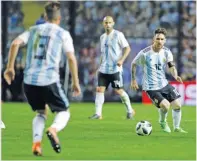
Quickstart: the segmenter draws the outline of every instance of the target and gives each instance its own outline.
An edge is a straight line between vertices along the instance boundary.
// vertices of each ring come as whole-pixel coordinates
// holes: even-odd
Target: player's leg
[[[177,99],[171,102],[172,110],[173,123],[174,131],[177,132],[188,133],[180,127],[182,113],[181,108],[181,104],[180,99]]]
[[[173,120],[174,130],[175,132],[179,132],[188,133],[185,131],[181,128],[180,129],[181,115],[181,103],[179,99],[181,97],[177,90],[171,85],[169,83],[164,89],[162,92],[162,93],[164,96],[170,103],[172,107],[172,114]]]
[[[170,127],[168,125],[167,121],[167,117],[170,106],[170,104],[168,100],[164,99],[163,99],[159,105],[160,108],[158,109],[159,113],[159,121],[160,125],[164,132],[166,132],[170,133],[171,131]]]
[[[38,156],[42,155],[41,144],[44,130],[45,126],[46,117],[45,103],[43,97],[42,98],[43,91],[42,87],[40,87],[29,85],[24,84],[24,88],[25,94],[27,98],[28,102],[32,108],[33,111],[37,111],[37,113],[35,117],[33,118],[32,125],[33,143],[32,150],[33,154],[37,155]]]
[[[126,117],[128,119],[133,119],[133,118],[135,114],[135,110],[132,108],[129,96],[128,95],[123,89],[114,89],[117,95],[118,94],[119,95],[121,100],[122,100],[122,102],[125,106],[127,114]]]
[[[46,119],[45,110],[37,110],[38,113],[37,114],[34,118],[32,122],[32,127],[33,137],[33,141],[32,150],[34,154],[35,155],[39,156],[42,155],[41,142],[42,142],[43,134],[45,126],[45,122],[47,118]]]
[[[123,81],[122,72],[118,72],[114,74],[111,74],[111,78],[110,79],[112,86],[112,87],[116,93],[117,94],[119,95],[121,100],[122,100],[122,102],[125,106],[127,114],[127,119],[132,119],[135,114],[135,112],[131,105],[130,99],[128,95],[123,89]]]
[[[167,121],[167,117],[168,111],[170,107],[170,105],[169,101],[164,98],[161,93],[161,90],[153,90],[151,91],[146,91],[146,92],[151,100],[152,100],[153,104],[157,107],[158,107],[159,117],[159,123],[163,131],[166,132],[170,133],[171,131],[171,130],[168,125]]]
[[[106,87],[102,86],[100,86],[96,88],[96,92],[95,105],[95,114],[92,116],[88,118],[92,119],[102,119],[102,109],[104,102],[104,94]]]
[[[168,98],[171,103],[172,110],[172,114],[173,122],[174,131],[177,132],[187,133],[187,132],[183,130],[180,126],[182,113],[181,108],[181,102],[179,98],[181,97],[177,90],[171,85],[169,83],[168,88]]]
[[[45,92],[45,99],[51,110],[51,111],[56,113],[54,120],[50,127],[48,128],[46,133],[48,137],[55,152],[60,153],[61,151],[60,142],[57,134],[65,128],[68,122],[70,117],[69,106],[69,102],[66,96],[63,88],[61,84],[59,82],[48,86]]]
[[[104,102],[104,95],[105,91],[109,84],[108,78],[108,74],[104,74],[99,72],[98,75],[98,85],[96,89],[95,105],[95,114],[94,114],[90,117],[88,118],[93,119],[102,119],[102,109]]]

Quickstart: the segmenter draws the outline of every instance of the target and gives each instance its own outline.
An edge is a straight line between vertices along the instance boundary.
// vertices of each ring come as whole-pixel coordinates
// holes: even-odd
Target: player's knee
[[[171,103],[173,109],[178,109],[176,110],[181,109],[182,106],[180,100],[176,100],[172,102]]]
[[[121,95],[122,95],[123,91],[123,89],[116,89],[114,90],[116,94]]]
[[[47,119],[47,116],[45,110],[37,110],[38,113],[37,116],[42,117],[45,119]]]
[[[169,110],[170,106],[170,105],[169,101],[165,100],[164,100],[160,103],[160,107],[167,111]]]
[[[97,87],[96,90],[96,92],[103,93],[104,93],[105,89],[104,87]]]

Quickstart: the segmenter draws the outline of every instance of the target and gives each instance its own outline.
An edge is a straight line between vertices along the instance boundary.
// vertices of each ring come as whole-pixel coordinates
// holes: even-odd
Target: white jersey
[[[118,59],[119,60],[122,56],[122,52],[123,48],[128,47],[129,45],[122,32],[120,32],[116,30],[112,30],[112,31],[108,36],[105,32],[100,38],[101,52],[101,63],[99,69],[100,72],[103,73],[107,74],[111,74],[122,71],[122,65],[121,67],[117,66]]]
[[[168,62],[174,61],[173,60],[173,56],[171,52],[168,48],[164,47],[158,52],[153,51],[152,46],[150,46],[140,51],[136,57],[134,59],[132,63],[139,65],[141,65],[143,68],[143,73],[144,71],[143,78],[143,90],[147,91],[148,90],[158,90],[164,87],[168,84],[168,82],[165,76],[165,68]]]
[[[66,31],[62,28],[55,24],[50,23],[46,23],[44,24],[39,25],[31,27],[30,28],[30,29],[21,34],[18,38],[22,39],[27,46],[27,51],[26,64],[24,72],[24,82],[27,84],[41,86],[49,85],[51,84],[59,81],[59,65],[61,58],[61,53],[65,54],[67,52],[72,52],[74,53],[73,41],[68,31]]]

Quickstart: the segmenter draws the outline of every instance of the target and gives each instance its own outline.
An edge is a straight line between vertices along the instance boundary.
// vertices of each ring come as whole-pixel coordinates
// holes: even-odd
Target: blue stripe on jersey
[[[158,83],[158,87],[162,87],[162,83],[161,74],[162,70],[161,72],[162,68],[161,70],[157,70],[157,77]],[[159,56],[157,56],[157,60],[158,64],[161,64],[161,62],[159,58]]]
[[[54,60],[57,56],[58,51],[56,47],[56,41],[54,40],[55,41],[50,41],[50,48],[53,49],[49,51],[51,52],[50,55],[46,58],[49,58],[49,66],[56,63],[55,62]],[[55,70],[51,67],[48,67],[47,70],[47,77],[50,79],[52,79],[54,71]],[[58,33],[54,33],[55,35]]]
[[[117,47],[117,41],[116,43],[117,39],[117,35],[114,31],[112,42],[112,50],[115,58],[117,54],[116,55]],[[113,62],[113,71],[115,71],[117,67],[117,62]],[[112,60],[113,60],[113,59],[112,58]]]
[[[151,68],[150,70],[151,64],[150,58],[151,60],[150,55],[149,57],[147,54],[146,59],[149,59],[146,61],[147,67],[147,75],[148,87],[149,89],[153,88],[153,83],[151,79],[152,73]],[[152,85],[152,86],[151,87],[151,85]]]
[[[60,96],[64,102],[66,107],[69,107],[69,103],[67,98],[62,88],[60,83],[58,83],[60,82],[56,83],[58,88],[58,93],[59,91]]]
[[[33,53],[32,50],[33,46],[30,44],[33,44],[33,39],[34,41],[33,36],[35,35],[35,31],[33,32],[32,33],[30,36],[28,45],[27,50],[27,52],[26,65],[24,73],[30,68],[31,64],[31,60],[33,56],[32,53]]]
[[[41,59],[37,59],[33,58],[36,60],[34,60],[36,63],[36,68],[41,70],[35,70],[37,71],[32,74],[32,83],[33,83],[37,84],[38,82],[38,78],[40,74],[42,71],[42,66],[44,62],[43,61],[45,60]],[[40,35],[36,35],[39,36],[38,42],[41,44],[45,44],[46,42],[42,39],[40,39]],[[36,48],[37,52],[39,49]]]
[[[109,52],[108,42],[108,38],[107,36],[105,43],[105,48],[106,62],[106,72],[107,74],[109,70],[109,66],[108,62],[110,61],[108,61],[109,55],[108,51]]]
[[[33,73],[32,76],[32,83],[36,83],[36,85],[38,81],[38,77],[40,72],[37,71]],[[41,61],[43,60],[36,59],[38,60],[34,60],[37,61],[36,66],[36,68],[40,68],[41,69],[41,66],[42,62]],[[41,71],[42,70],[40,70],[40,71]]]

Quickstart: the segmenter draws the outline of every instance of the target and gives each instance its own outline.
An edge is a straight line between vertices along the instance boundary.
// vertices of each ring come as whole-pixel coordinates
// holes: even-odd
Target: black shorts
[[[169,84],[167,85],[161,89],[159,90],[152,90],[146,91],[146,92],[151,100],[152,100],[153,104],[154,104],[159,108],[160,108],[159,105],[163,99],[167,99],[170,103],[171,102],[181,97],[177,90],[171,85]]]
[[[45,109],[45,105],[48,104],[52,112],[56,112],[65,111],[69,108],[69,103],[62,86],[60,83],[53,83],[53,84],[45,86],[39,86],[24,84],[24,88],[25,94],[27,98],[28,102],[34,111],[39,110],[43,110]]]
[[[111,82],[112,89],[113,88],[114,88],[118,89],[123,88],[123,80],[121,72],[119,72],[112,74],[106,74],[99,72],[98,75],[98,86],[105,86],[106,88],[106,90]]]

